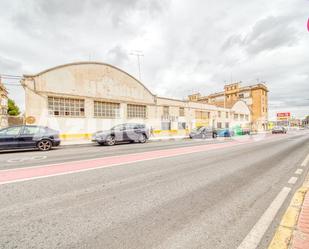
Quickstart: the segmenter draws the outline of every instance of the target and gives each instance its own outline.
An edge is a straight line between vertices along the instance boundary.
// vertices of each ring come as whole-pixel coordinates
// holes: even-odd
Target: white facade
[[[217,127],[218,123],[222,128],[231,128],[231,124],[236,122],[233,118],[235,113],[241,113],[245,111],[250,114],[250,109],[244,110],[242,105],[236,105],[231,109],[217,107],[213,105],[199,103],[159,97],[153,94],[140,82],[132,76],[118,68],[107,64],[96,62],[79,62],[60,66],[52,68],[35,75],[25,75],[22,81],[25,91],[26,103],[26,120],[36,124],[45,125],[58,130],[68,137],[81,134],[88,134],[100,130],[109,129],[113,126],[120,123],[134,122],[145,123],[154,130],[155,134],[183,134],[200,125]]]

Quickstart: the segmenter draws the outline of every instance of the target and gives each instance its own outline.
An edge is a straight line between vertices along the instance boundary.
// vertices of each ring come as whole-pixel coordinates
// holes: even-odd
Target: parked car
[[[242,131],[242,135],[250,135],[251,134],[251,130],[248,128],[243,128]]]
[[[272,129],[272,134],[276,134],[280,133],[284,134],[288,132],[287,131],[286,128],[285,128],[281,126],[277,126]]]
[[[200,138],[204,139],[209,138],[216,138],[217,136],[217,131],[211,128],[202,126],[192,131],[189,135],[190,138]]]
[[[232,130],[227,129],[223,129],[218,131],[218,136],[221,137],[229,137],[234,136],[234,131]]]
[[[101,145],[113,145],[118,142],[135,142],[144,143],[149,139],[150,133],[148,128],[143,124],[129,123],[125,123],[127,124],[123,124],[117,125],[109,130],[103,131],[99,131],[93,134],[92,139],[92,141],[96,142]]]
[[[52,147],[59,146],[60,144],[59,132],[55,130],[51,129],[47,127],[30,125],[22,125],[18,126],[14,126],[6,128],[0,130],[0,150],[19,149],[32,148],[36,148],[42,151],[49,151]]]

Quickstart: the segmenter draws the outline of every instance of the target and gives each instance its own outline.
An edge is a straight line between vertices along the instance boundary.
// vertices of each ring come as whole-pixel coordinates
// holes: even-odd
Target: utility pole
[[[141,81],[141,63],[140,58],[144,56],[145,55],[141,52],[143,51],[135,50],[133,51],[129,54],[137,57],[138,66],[139,76],[139,81]]]
[[[224,108],[226,108],[226,96],[225,89],[226,81],[224,81]]]

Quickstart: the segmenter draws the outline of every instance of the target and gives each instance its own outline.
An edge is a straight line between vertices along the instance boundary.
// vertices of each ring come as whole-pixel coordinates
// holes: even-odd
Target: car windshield
[[[124,130],[125,129],[125,125],[121,124],[119,125],[117,125],[111,128],[111,130],[119,130],[117,131]]]

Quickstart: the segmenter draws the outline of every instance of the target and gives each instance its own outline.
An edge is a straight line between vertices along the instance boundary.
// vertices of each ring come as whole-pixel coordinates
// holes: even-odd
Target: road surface
[[[309,133],[304,133],[270,136],[259,139],[244,139],[240,141],[170,141],[141,144],[129,144],[110,147],[86,146],[61,148],[48,152],[25,151],[0,153],[0,248],[75,248],[138,249],[181,248],[185,249],[198,248],[220,249],[243,248],[266,248],[283,213],[291,197],[306,175],[308,166],[299,171],[300,165],[309,152]]]

